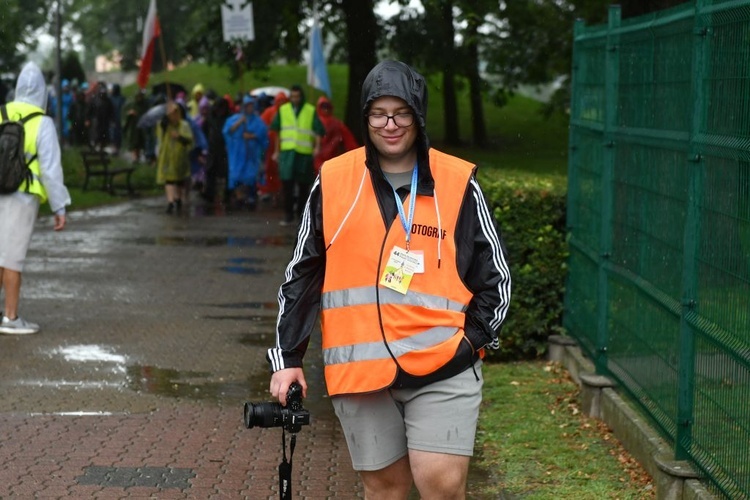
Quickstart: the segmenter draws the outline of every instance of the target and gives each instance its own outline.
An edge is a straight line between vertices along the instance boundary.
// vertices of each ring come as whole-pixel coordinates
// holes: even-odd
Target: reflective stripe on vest
[[[388,288],[379,288],[377,292],[375,287],[370,286],[327,292],[322,294],[321,303],[321,309],[330,309],[340,307],[346,307],[369,304],[375,304],[377,300],[376,293],[380,293],[379,304],[400,304],[424,307],[430,309],[445,309],[454,311],[465,312],[466,305],[452,301],[444,297],[416,292],[405,294],[400,293]]]
[[[457,333],[455,328],[435,327],[418,334],[413,335],[405,339],[389,342],[387,346],[381,341],[369,343],[364,343],[325,349],[324,354],[324,365],[330,365],[370,360],[386,359],[391,360],[391,353],[397,358],[411,352],[423,349],[427,349],[449,340]]]
[[[417,195],[411,238],[411,248],[424,254],[424,273],[415,274],[405,295],[379,285],[380,276],[394,246],[405,246],[405,232],[397,219],[386,230],[369,173],[365,177],[361,193],[357,195],[365,166],[365,149],[360,148],[325,162],[321,172],[321,189],[323,200],[323,231],[326,247],[326,265],[321,305],[322,342],[326,382],[329,395],[372,392],[388,387],[394,380],[400,367],[404,372],[417,376],[433,373],[452,359],[463,337],[464,313],[473,295],[461,280],[456,267],[455,228],[462,203],[473,169],[472,165],[434,150],[430,150],[430,163],[439,204],[442,231],[438,231],[435,198]],[[437,264],[438,243],[441,249],[441,266]],[[341,225],[341,230],[332,245],[331,240]],[[436,228],[423,231],[423,227]]]
[[[313,130],[313,123],[315,112],[315,107],[308,103],[304,104],[298,115],[295,115],[294,110],[291,103],[286,103],[279,108],[280,120],[280,130],[279,134],[281,151],[289,151],[293,150],[301,154],[305,154],[309,155],[313,153],[315,134]]]
[[[28,120],[24,126],[24,148],[26,161],[37,155],[37,139],[43,116]],[[45,203],[47,200],[47,193],[40,179],[40,166],[37,156],[29,165],[33,178],[30,186],[25,179],[21,184],[18,191],[28,192],[30,194],[34,194],[40,198],[40,203]],[[23,117],[35,112],[44,112],[41,108],[27,103],[14,101],[8,103],[6,107],[8,114],[10,120],[19,120]]]

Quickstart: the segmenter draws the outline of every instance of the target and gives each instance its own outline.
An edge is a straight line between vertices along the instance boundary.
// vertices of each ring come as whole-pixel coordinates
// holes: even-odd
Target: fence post
[[[583,19],[576,19],[574,26],[574,39],[572,53],[571,82],[571,100],[569,136],[568,180],[568,192],[566,222],[568,230],[572,231],[577,225],[578,213],[577,209],[578,201],[578,167],[580,145],[578,129],[572,122],[580,118],[580,111],[581,105],[579,95],[579,88],[580,82],[578,73],[580,62],[579,37],[583,31],[585,24]]]
[[[616,153],[613,133],[617,126],[620,52],[618,30],[621,23],[621,11],[619,5],[612,5],[609,10],[608,28],[605,67],[605,99],[603,145],[604,149],[601,182],[601,209],[600,250],[598,266],[597,338],[595,364],[597,373],[607,374],[607,349],[609,341],[609,293],[607,265],[612,251],[614,183],[614,171],[616,160]]]
[[[695,0],[694,23],[694,37],[692,49],[692,117],[688,155],[686,167],[689,173],[687,201],[683,243],[682,304],[679,337],[679,356],[677,414],[677,430],[675,456],[675,460],[684,460],[689,458],[692,444],[692,431],[694,411],[695,344],[694,332],[688,321],[688,316],[698,308],[697,297],[697,267],[701,230],[701,204],[703,193],[705,163],[700,149],[699,136],[704,129],[706,100],[705,95],[705,81],[707,74],[706,46],[708,30],[701,15],[706,0]]]

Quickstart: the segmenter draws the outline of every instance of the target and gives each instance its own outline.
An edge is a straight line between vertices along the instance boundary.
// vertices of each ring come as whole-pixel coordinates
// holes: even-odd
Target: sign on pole
[[[239,39],[250,41],[254,40],[254,28],[252,2],[247,2],[243,0],[227,0],[221,6],[223,33],[224,42],[230,42]]]

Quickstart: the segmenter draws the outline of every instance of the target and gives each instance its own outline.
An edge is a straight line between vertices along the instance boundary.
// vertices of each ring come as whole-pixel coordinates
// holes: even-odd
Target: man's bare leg
[[[414,481],[422,499],[427,500],[462,500],[466,498],[466,486],[470,457],[466,456],[427,452],[414,450],[409,450],[409,460]]]
[[[5,316],[11,319],[15,319],[17,316],[21,284],[21,274],[22,273],[5,268],[0,268],[0,287],[4,289],[5,297],[5,308],[3,312]]]
[[[376,471],[361,471],[360,476],[363,482],[366,500],[404,500],[408,497],[413,481],[409,461],[409,457],[405,456],[389,466]]]

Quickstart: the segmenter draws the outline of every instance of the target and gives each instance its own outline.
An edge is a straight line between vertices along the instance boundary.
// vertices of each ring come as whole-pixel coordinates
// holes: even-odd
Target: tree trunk
[[[473,143],[479,147],[486,147],[488,143],[487,134],[483,111],[482,90],[482,82],[479,72],[479,68],[478,45],[479,35],[478,31],[479,21],[477,17],[472,15],[468,17],[467,27],[465,31],[466,48],[467,56],[466,66],[470,89],[471,121],[472,119]]]
[[[454,146],[460,144],[458,117],[455,82],[456,67],[455,46],[455,32],[453,24],[453,0],[442,0],[440,3],[440,8],[442,27],[442,34],[444,46],[443,83],[444,127],[445,131],[444,142],[448,145]]]
[[[357,138],[361,141],[364,133],[363,126],[364,121],[360,104],[362,85],[366,76],[376,63],[376,41],[378,37],[378,29],[374,10],[374,0],[361,0],[351,1],[345,0],[340,4],[346,18],[348,45],[348,64],[349,68],[348,87],[348,97],[346,107],[345,122]]]

